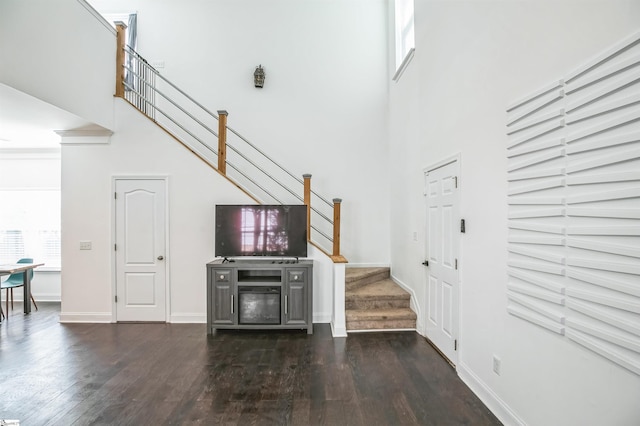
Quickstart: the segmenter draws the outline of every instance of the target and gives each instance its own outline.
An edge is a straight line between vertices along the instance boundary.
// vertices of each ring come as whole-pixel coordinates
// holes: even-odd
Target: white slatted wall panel
[[[508,313],[562,336],[640,375],[640,32],[632,35],[565,77],[511,104],[507,109],[508,203],[509,207]]]

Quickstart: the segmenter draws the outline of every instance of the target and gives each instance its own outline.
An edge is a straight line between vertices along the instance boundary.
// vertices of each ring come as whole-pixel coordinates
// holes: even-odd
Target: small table
[[[43,263],[20,263],[18,264],[10,264],[0,265],[0,276],[9,275],[15,273],[24,272],[23,276],[24,278],[23,292],[24,308],[24,313],[28,315],[31,311],[31,304],[30,300],[31,288],[31,280],[27,271],[44,265]]]

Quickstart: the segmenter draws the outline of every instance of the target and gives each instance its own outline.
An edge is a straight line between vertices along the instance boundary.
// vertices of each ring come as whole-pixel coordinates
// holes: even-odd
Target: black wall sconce
[[[254,86],[257,88],[263,88],[264,84],[265,77],[265,73],[264,70],[260,64],[255,70],[254,73]]]

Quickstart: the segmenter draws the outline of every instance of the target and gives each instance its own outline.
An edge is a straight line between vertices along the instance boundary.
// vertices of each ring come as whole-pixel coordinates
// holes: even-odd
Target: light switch
[[[91,250],[92,248],[92,242],[90,241],[80,241],[80,250]]]

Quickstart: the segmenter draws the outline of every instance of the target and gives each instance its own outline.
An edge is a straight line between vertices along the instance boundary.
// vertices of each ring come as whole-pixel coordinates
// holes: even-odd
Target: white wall
[[[116,101],[116,131],[108,144],[62,144],[62,213],[63,297],[61,313],[61,321],[113,321],[112,312],[114,288],[112,259],[113,249],[112,211],[113,194],[112,179],[116,176],[167,176],[169,184],[169,248],[167,257],[169,268],[170,303],[169,322],[204,322],[206,318],[206,263],[214,259],[214,205],[222,203],[235,204],[252,203],[249,197],[240,192],[232,184],[122,100]],[[314,275],[317,281],[314,291],[314,319],[319,322],[329,322],[331,309],[330,278],[320,269]],[[92,250],[79,250],[79,241],[92,241]]]
[[[150,59],[163,59],[167,75],[212,109],[228,109],[232,126],[297,174],[313,173],[313,188],[328,197],[341,196],[343,254],[353,263],[385,264],[389,262],[386,153],[386,56],[385,1],[359,1],[255,2],[217,2],[169,3],[160,8],[152,2],[110,2],[111,11],[138,11],[140,51]],[[211,209],[215,202],[239,202],[247,199],[150,123],[132,124],[126,114],[114,118],[113,101],[115,34],[80,0],[54,3],[32,0],[2,2],[2,52],[22,66],[1,68],[1,82],[115,131],[110,144],[67,144],[62,149],[63,320],[111,321],[112,301],[111,256],[111,178],[117,174],[167,174],[170,179],[171,219],[171,321],[204,319],[204,269],[193,268],[212,259]],[[314,315],[320,320],[329,320],[331,312],[329,288],[319,284]],[[261,62],[268,72],[265,90],[253,88],[252,71]],[[92,241],[93,250],[79,251],[78,241]],[[165,149],[150,145],[157,138],[167,141]],[[215,182],[204,191],[192,192],[208,181]],[[229,40],[214,49],[213,40]],[[47,73],[39,70],[46,63]]]
[[[82,0],[51,1],[45,0],[3,0],[0,4],[0,51],[5,59],[0,67],[0,82],[56,106],[103,127],[111,128],[113,123],[112,95],[115,89],[115,46],[113,31],[100,23]]]
[[[171,304],[170,321],[185,320],[202,321],[206,320],[206,276],[205,264],[213,259],[214,206],[216,202],[242,203],[249,201],[217,173],[123,101],[116,100],[116,131],[108,144],[94,145],[62,145],[62,162],[63,296],[61,320],[111,320],[113,293],[112,257],[113,249],[112,224],[113,176],[167,176],[169,184],[169,254],[167,258],[170,272]],[[79,241],[92,241],[92,250],[79,250]]]
[[[151,61],[164,60],[166,75],[215,109],[228,109],[230,124],[299,173],[314,173],[314,185],[326,195],[343,197],[345,255],[354,263],[386,263],[391,255],[393,274],[413,291],[424,315],[424,202],[421,174],[426,166],[461,152],[462,214],[468,225],[462,241],[461,341],[458,372],[507,423],[523,422],[532,425],[635,424],[640,417],[638,377],[600,357],[506,314],[506,210],[505,105],[561,75],[638,28],[640,5],[637,1],[555,2],[520,1],[416,2],[416,55],[399,83],[391,83],[387,104],[387,57],[385,1],[265,1],[163,3],[95,0],[97,7],[139,11],[140,52]],[[167,174],[170,184],[171,313],[173,320],[204,318],[204,265],[213,255],[211,215],[215,202],[241,202],[247,199],[159,130],[134,115],[118,102],[115,132],[109,145],[63,147],[63,318],[110,319],[113,282],[111,268],[111,184],[114,174]],[[258,63],[266,67],[267,81],[261,92],[251,86],[251,74]],[[499,377],[490,370],[493,353],[502,358],[502,373]],[[79,252],[79,240],[92,240],[94,250]],[[314,312],[329,313],[325,306],[314,306]],[[276,124],[280,115],[285,117],[283,127]],[[330,300],[332,296],[322,294],[316,300]],[[387,118],[392,131],[387,136]]]
[[[467,220],[467,232],[462,236],[461,271],[461,322],[458,372],[508,424],[521,422],[531,425],[637,424],[640,414],[640,381],[638,376],[587,350],[506,314],[507,209],[505,108],[509,103],[560,77],[637,29],[640,21],[640,3],[636,1],[557,2],[461,1],[456,2],[416,1],[416,54],[399,83],[390,83],[391,162],[391,246],[393,275],[414,291],[420,312],[424,315],[425,272],[420,263],[425,257],[425,201],[423,195],[423,169],[431,164],[457,153],[461,154],[462,217]],[[494,353],[502,359],[502,372],[499,377],[491,370]],[[418,242],[412,241],[413,231],[418,233]]]
[[[223,108],[229,112],[228,124],[297,175],[312,173],[312,187],[330,200],[335,197],[342,198],[342,251],[351,263],[389,264],[388,235],[389,217],[387,203],[389,185],[387,161],[386,4],[385,0],[331,0],[215,1],[193,0],[157,3],[151,0],[92,0],[91,4],[103,13],[136,11],[138,15],[138,51],[153,64],[160,60],[166,65],[159,71],[214,112]],[[266,70],[266,81],[263,89],[253,88],[253,71],[260,63]]]

